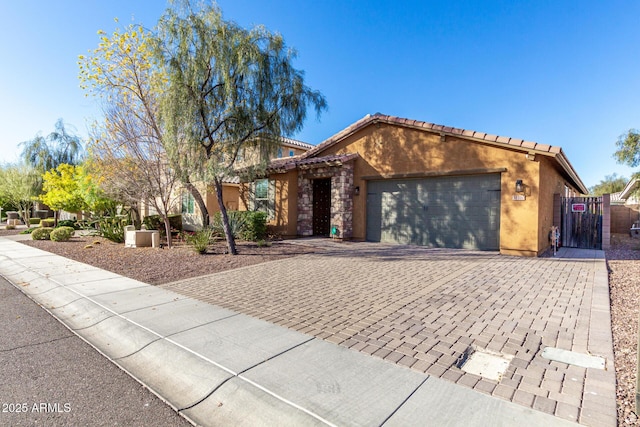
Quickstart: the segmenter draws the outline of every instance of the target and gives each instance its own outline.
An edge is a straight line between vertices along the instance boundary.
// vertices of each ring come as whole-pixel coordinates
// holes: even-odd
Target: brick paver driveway
[[[566,251],[553,258],[529,258],[502,256],[495,252],[466,251],[361,243],[332,244],[325,240],[326,251],[167,284],[162,287],[281,325],[508,400],[587,425],[616,425],[615,391],[606,266],[601,251],[574,252],[585,258],[575,259]],[[469,347],[515,356],[499,382],[463,372],[455,365]],[[540,353],[547,346],[602,356],[607,359],[607,370],[589,369],[544,359]]]

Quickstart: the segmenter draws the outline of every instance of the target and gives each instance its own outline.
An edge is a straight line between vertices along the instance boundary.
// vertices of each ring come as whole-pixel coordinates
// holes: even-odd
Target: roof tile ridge
[[[344,137],[354,132],[358,129],[365,126],[371,122],[379,120],[384,116],[379,113],[373,114],[375,115],[368,114],[354,123],[323,141],[312,149],[302,154],[300,158],[307,158],[315,156],[319,152],[329,147]]]

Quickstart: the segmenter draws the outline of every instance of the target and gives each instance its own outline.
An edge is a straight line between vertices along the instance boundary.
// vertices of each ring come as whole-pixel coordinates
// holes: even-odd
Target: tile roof
[[[240,182],[240,180],[239,176],[227,177],[226,176],[222,178],[222,183],[231,184],[239,184]]]
[[[560,153],[562,148],[520,139],[494,135],[476,131],[445,126],[417,120],[408,119],[377,113],[373,115],[368,115],[314,147],[311,151],[304,154],[305,157],[311,156],[333,145],[346,137],[370,124],[379,122],[420,129],[474,139],[493,143],[497,143],[523,149],[554,153]]]
[[[586,194],[588,190],[577,174],[560,147],[548,145],[511,137],[493,135],[476,131],[445,126],[417,120],[403,118],[377,113],[373,115],[368,115],[327,139],[300,156],[304,159],[313,157],[358,131],[371,124],[378,123],[384,123],[439,133],[445,135],[450,135],[518,150],[546,155],[555,158],[560,166],[572,180],[578,190]]]
[[[268,166],[268,170],[273,171],[283,170],[285,171],[294,169],[299,167],[312,166],[317,166],[337,164],[341,164],[353,160],[358,157],[358,153],[353,153],[349,154],[331,155],[326,156],[307,158],[302,158],[302,156],[277,159],[270,162]]]
[[[626,200],[621,197],[622,192],[618,192],[614,193],[611,193],[610,196],[610,203],[613,204],[624,204],[625,201]]]
[[[283,145],[286,145],[301,148],[307,150],[309,150],[315,147],[314,145],[301,141],[285,137],[281,137],[281,138]]]

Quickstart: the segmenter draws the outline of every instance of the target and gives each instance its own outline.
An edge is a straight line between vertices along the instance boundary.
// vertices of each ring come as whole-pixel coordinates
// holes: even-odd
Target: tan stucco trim
[[[471,169],[461,170],[439,171],[430,172],[408,173],[391,174],[371,175],[361,177],[362,180],[394,179],[402,179],[404,178],[409,179],[414,178],[448,176],[471,175],[501,173],[506,172],[508,168],[491,168],[487,169]]]

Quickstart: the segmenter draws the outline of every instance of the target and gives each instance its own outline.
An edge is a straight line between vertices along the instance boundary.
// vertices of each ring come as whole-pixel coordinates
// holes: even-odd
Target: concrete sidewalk
[[[0,237],[0,274],[45,308],[69,328],[158,395],[187,419],[198,425],[374,425],[397,426],[420,425],[511,426],[517,424],[531,426],[576,425],[568,421],[355,351],[258,319],[199,301],[5,239]]]

